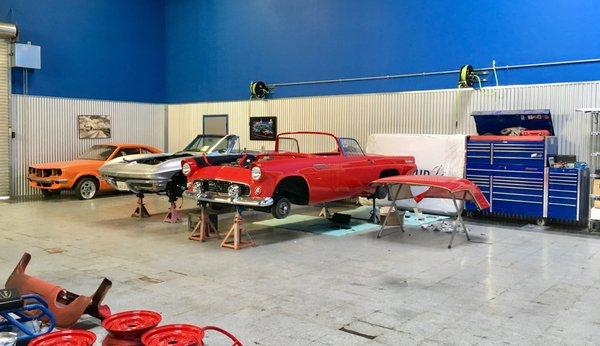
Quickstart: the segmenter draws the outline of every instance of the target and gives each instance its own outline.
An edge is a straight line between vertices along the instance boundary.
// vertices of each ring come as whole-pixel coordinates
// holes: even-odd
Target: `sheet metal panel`
[[[148,144],[165,150],[165,130],[166,126],[165,105],[155,104],[76,99],[18,95],[12,95],[11,101],[13,129],[16,133],[16,138],[12,140],[12,160],[11,195],[16,196],[30,195],[38,192],[29,188],[26,179],[28,166],[33,163],[69,160],[76,157],[93,144],[124,142]],[[112,139],[79,139],[77,118],[79,114],[88,115],[111,115]]]
[[[474,111],[510,110],[547,108],[551,110],[557,135],[559,152],[576,154],[580,160],[588,161],[589,151],[589,118],[576,114],[575,109],[579,107],[600,107],[600,82],[580,82],[486,88],[484,92],[467,89],[456,89],[412,92],[307,97],[266,100],[183,104],[168,105],[169,147],[174,150],[181,148],[202,130],[202,114],[229,114],[229,132],[240,135],[242,140],[250,148],[273,147],[271,142],[249,142],[248,116],[278,116],[278,132],[301,130],[329,131],[339,135],[355,137],[365,147],[369,134],[376,133],[474,134],[475,130],[474,122],[469,115]]]

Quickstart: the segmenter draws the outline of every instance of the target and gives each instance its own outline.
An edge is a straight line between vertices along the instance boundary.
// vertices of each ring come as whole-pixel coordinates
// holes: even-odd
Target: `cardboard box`
[[[384,206],[385,207],[380,207],[380,218],[382,223],[383,223],[385,219],[389,217],[389,219],[386,224],[386,225],[390,226],[395,225],[403,225],[404,220],[399,219],[397,214],[393,211],[391,205],[390,207]],[[399,211],[399,212],[403,217],[405,212],[405,211]]]

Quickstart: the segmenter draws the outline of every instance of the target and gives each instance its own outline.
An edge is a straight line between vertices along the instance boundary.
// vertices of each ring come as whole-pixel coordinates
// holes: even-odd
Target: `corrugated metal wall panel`
[[[94,144],[117,142],[141,143],[155,146],[161,149],[165,149],[165,105],[153,104],[92,100],[16,95],[12,95],[11,101],[13,129],[16,133],[16,138],[12,140],[11,181],[11,195],[16,196],[30,195],[36,193],[35,189],[30,189],[26,179],[28,166],[33,163],[67,160],[73,159]],[[77,115],[111,115],[112,139],[79,139]]]
[[[10,74],[9,67],[9,42],[6,40],[0,39],[0,196],[8,196],[10,191],[9,185],[10,169],[9,158],[10,154],[9,115],[9,78]]]
[[[238,134],[249,148],[258,149],[261,145],[272,149],[272,142],[249,142],[248,116],[278,116],[278,132],[304,130],[327,131],[343,136],[356,137],[364,146],[371,133],[427,133],[446,134],[459,133],[470,134],[475,132],[474,122],[469,116],[474,110],[509,110],[543,108],[551,109],[554,119],[554,126],[559,139],[559,152],[576,154],[578,159],[587,161],[589,154],[589,118],[575,112],[577,107],[600,107],[600,82],[583,82],[579,83],[568,83],[501,87],[488,89],[482,92],[471,89],[369,94],[313,97],[244,101],[168,105],[169,148],[175,150],[182,148],[201,130],[202,114],[229,114],[229,132]]]

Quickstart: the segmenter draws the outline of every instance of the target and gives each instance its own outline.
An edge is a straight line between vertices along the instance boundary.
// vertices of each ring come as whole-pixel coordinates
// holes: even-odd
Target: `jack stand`
[[[181,222],[183,217],[179,211],[177,211],[177,207],[175,202],[174,201],[170,203],[169,213],[168,211],[168,213],[164,219],[163,222],[168,223],[176,223]]]
[[[380,224],[381,222],[377,209],[376,204],[376,199],[374,196],[372,199],[372,209],[370,212],[370,216],[368,220],[366,220],[370,223],[376,224]]]
[[[234,222],[229,231],[219,246],[223,247],[227,247],[236,250],[249,247],[256,245],[246,230],[242,216],[243,207],[236,207],[236,213],[234,217]],[[247,237],[251,240],[245,241],[241,240],[242,232],[246,233]],[[233,238],[233,241],[228,239]]]
[[[380,224],[381,222],[380,217],[379,217],[376,205],[376,199],[374,196],[372,199],[372,209],[370,212],[370,216],[368,220],[368,222],[376,224]]]
[[[323,217],[327,219],[331,218],[332,216],[332,215],[327,205],[323,205],[323,206],[320,212],[319,217]]]
[[[142,193],[137,193],[136,196],[138,199],[137,205],[138,203],[138,205],[135,210],[131,217],[135,217],[142,218],[150,217],[150,215],[144,204],[144,194]]]
[[[195,227],[188,239],[191,240],[203,242],[207,239],[212,237],[211,233],[218,237],[220,237],[217,229],[214,225],[210,220],[209,215],[204,204],[200,204],[200,213],[199,217],[198,222]]]

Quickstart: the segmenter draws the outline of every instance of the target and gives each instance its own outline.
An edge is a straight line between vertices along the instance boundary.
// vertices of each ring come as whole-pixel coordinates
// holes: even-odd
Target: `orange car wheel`
[[[99,189],[99,185],[96,179],[91,177],[85,177],[80,179],[76,185],[74,190],[80,200],[86,200],[93,199],[96,195]]]

